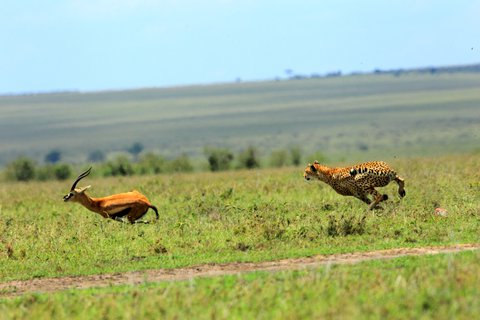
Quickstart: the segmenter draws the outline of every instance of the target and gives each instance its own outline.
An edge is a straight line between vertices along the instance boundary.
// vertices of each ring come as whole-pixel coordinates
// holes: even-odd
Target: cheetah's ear
[[[316,169],[315,165],[310,165],[310,170],[311,168],[312,172],[317,172],[317,167]]]
[[[315,159],[314,164],[319,164],[318,160],[316,160]]]

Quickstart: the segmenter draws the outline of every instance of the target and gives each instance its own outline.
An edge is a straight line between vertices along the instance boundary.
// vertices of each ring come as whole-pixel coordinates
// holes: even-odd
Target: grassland
[[[68,161],[83,162],[88,152],[97,149],[115,152],[139,140],[148,148],[170,156],[185,152],[198,156],[205,145],[224,146],[234,149],[255,145],[265,152],[301,144],[305,155],[320,150],[328,159],[327,165],[341,165],[364,159],[386,159],[406,181],[407,196],[400,201],[394,184],[384,189],[391,197],[382,210],[369,211],[359,200],[339,196],[325,184],[303,182],[302,168],[291,168],[106,178],[89,177],[80,184],[92,184],[89,195],[100,196],[138,188],[160,209],[160,220],[148,225],[126,225],[104,219],[78,205],[63,203],[62,196],[69,190],[70,182],[1,182],[0,192],[0,281],[107,273],[239,261],[261,261],[318,254],[342,253],[392,248],[480,242],[480,156],[477,150],[480,133],[480,75],[455,73],[431,76],[424,74],[361,76],[182,88],[152,89],[119,92],[81,93],[0,97],[0,164],[22,153],[40,160],[50,149],[60,149]],[[231,318],[371,317],[376,318],[470,318],[478,313],[479,254],[473,252],[456,255],[400,259],[349,266],[335,266],[296,272],[262,273],[178,282],[61,292],[53,294],[30,294],[0,302],[0,318]],[[444,207],[448,213],[444,218],[433,214],[436,207]]]
[[[371,212],[358,200],[339,196],[325,185],[303,181],[301,168],[290,168],[101,179],[89,178],[82,183],[92,184],[91,195],[101,195],[136,188],[145,193],[160,209],[162,219],[150,225],[126,225],[103,219],[79,206],[62,203],[61,198],[70,186],[59,182],[4,183],[0,187],[0,281],[68,275],[75,275],[187,266],[211,262],[256,261],[321,254],[362,251],[387,248],[479,242],[480,226],[480,157],[476,154],[427,158],[398,159],[390,162],[407,181],[407,197],[398,200],[394,184],[384,189],[392,197],[383,210]],[[387,318],[470,318],[480,311],[478,301],[480,273],[478,252],[453,255],[396,259],[392,261],[370,262],[352,266],[333,266],[304,271],[252,274],[166,283],[67,291],[50,294],[26,294],[17,298],[0,300],[0,319],[19,318],[140,318],[303,318],[308,317]],[[434,216],[434,207],[443,207],[449,212],[447,217]]]
[[[245,275],[191,280],[187,281],[94,289],[79,291],[69,291],[47,295],[30,294],[23,297],[4,301],[0,305],[0,319],[24,318],[47,319],[53,318],[86,319],[130,319],[134,318],[163,319],[243,319],[247,318],[264,319],[348,318],[353,319],[367,318],[372,319],[462,319],[475,318],[480,311],[479,289],[480,275],[480,256],[477,251],[450,256],[429,256],[413,258],[402,258],[389,261],[373,261],[351,266],[334,266],[313,270],[271,273],[259,272]]]
[[[399,200],[393,184],[386,188],[392,199],[382,211],[367,212],[365,205],[356,199],[339,196],[326,185],[304,182],[299,168],[233,172],[102,179],[89,179],[82,182],[93,185],[90,194],[99,196],[136,188],[145,193],[160,210],[160,220],[150,225],[131,226],[104,219],[78,205],[62,203],[61,196],[68,191],[69,185],[57,182],[39,183],[9,183],[0,185],[0,244],[0,281],[78,274],[89,274],[158,268],[171,268],[211,262],[256,261],[324,253],[336,253],[408,246],[478,242],[480,227],[479,158],[477,154],[437,158],[415,158],[391,162],[406,180],[407,198]],[[438,217],[433,214],[435,208],[440,206],[447,209],[448,217]]]
[[[302,151],[308,154],[320,150],[332,160],[360,160],[374,156],[395,157],[435,155],[453,152],[469,152],[478,147],[480,132],[480,73],[444,73],[435,75],[411,73],[396,77],[392,75],[370,75],[288,81],[248,83],[110,92],[86,93],[66,93],[18,96],[0,96],[0,164],[5,164],[21,154],[40,160],[52,149],[59,149],[67,161],[84,162],[89,152],[100,149],[109,152],[124,150],[135,142],[141,142],[149,150],[153,150],[168,156],[177,156],[181,153],[199,157],[206,145],[227,147],[237,151],[254,144],[267,156],[271,151],[294,145],[309,146]]]

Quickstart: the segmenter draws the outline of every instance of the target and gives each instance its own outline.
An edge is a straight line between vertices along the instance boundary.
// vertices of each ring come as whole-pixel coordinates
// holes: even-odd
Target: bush
[[[358,150],[363,151],[368,151],[369,147],[367,144],[361,141],[360,141],[356,143],[357,147]]]
[[[165,158],[159,155],[156,155],[152,153],[147,153],[142,155],[138,163],[138,168],[137,172],[140,174],[158,174],[167,171],[167,162]]]
[[[285,150],[275,150],[277,151],[273,151],[270,156],[270,165],[273,167],[281,167],[285,166],[289,164],[288,156],[288,152]]]
[[[326,229],[327,235],[332,237],[341,236],[357,235],[361,235],[365,233],[366,225],[366,216],[362,216],[361,218],[356,218],[353,216],[346,216],[342,215],[338,220],[334,215],[330,215],[328,225]]]
[[[230,168],[231,163],[234,158],[233,154],[227,149],[216,148],[205,148],[204,152],[207,157],[208,163],[209,163],[209,167],[211,171],[219,171],[231,169]]]
[[[302,161],[301,156],[302,155],[301,148],[299,147],[292,147],[290,150],[290,152],[292,163],[295,166],[300,166]]]
[[[59,180],[65,180],[71,177],[71,169],[69,165],[65,164],[58,164],[56,165],[47,165],[39,167],[37,167],[35,176],[37,180],[43,181],[56,179]]]
[[[190,161],[189,157],[185,154],[182,155],[170,161],[169,165],[170,171],[175,172],[192,172],[194,168]]]
[[[255,147],[251,146],[244,151],[239,154],[239,168],[243,168],[252,169],[260,167],[257,153],[258,153]]]
[[[8,165],[6,171],[8,179],[19,181],[29,181],[35,178],[35,166],[34,162],[30,159],[26,157],[19,157]]]
[[[121,156],[117,156],[114,160],[110,161],[107,162],[104,171],[104,176],[125,176],[132,175],[134,172],[133,167],[130,161],[126,156],[120,155]]]
[[[35,177],[37,180],[41,181],[54,180],[53,165],[46,165],[44,166],[40,166],[36,168]]]
[[[57,180],[65,180],[71,177],[71,169],[69,165],[65,164],[59,164],[54,167],[54,175]]]

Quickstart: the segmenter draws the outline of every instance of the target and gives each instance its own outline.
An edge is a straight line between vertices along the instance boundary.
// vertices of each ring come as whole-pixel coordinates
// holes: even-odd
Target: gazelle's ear
[[[80,188],[77,192],[78,193],[82,193],[84,192],[92,186],[90,185],[88,185],[88,186]]]

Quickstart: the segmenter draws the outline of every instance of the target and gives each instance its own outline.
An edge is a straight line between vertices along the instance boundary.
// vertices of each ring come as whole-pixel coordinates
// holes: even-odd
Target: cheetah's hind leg
[[[373,201],[369,206],[370,211],[371,210],[376,209],[384,209],[378,205],[380,202],[388,200],[388,195],[386,194],[381,194],[376,190],[374,188],[370,189],[367,192],[371,194],[374,200]]]
[[[371,204],[371,200],[368,198],[366,193],[362,193],[364,194],[355,195],[355,197],[367,204],[369,205]]]

